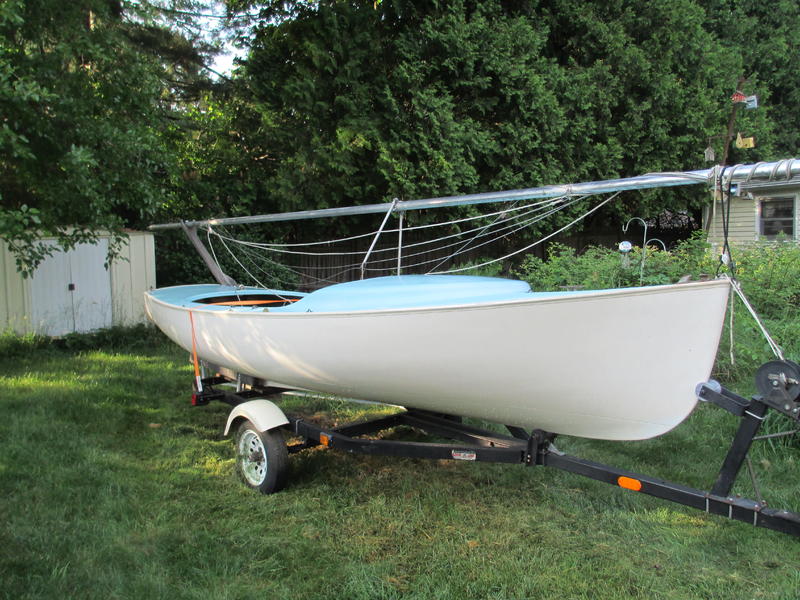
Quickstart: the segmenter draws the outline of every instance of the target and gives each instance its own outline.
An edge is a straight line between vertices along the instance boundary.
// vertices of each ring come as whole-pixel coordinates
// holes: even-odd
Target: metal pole
[[[192,244],[212,274],[219,284],[227,286],[236,286],[237,284],[235,280],[223,272],[220,266],[211,256],[205,246],[199,238],[197,234],[197,226],[184,223],[180,223],[181,226]]]
[[[646,256],[647,242],[647,232],[648,226],[645,220],[639,217],[634,217],[628,220],[628,221],[622,229],[623,233],[626,233],[628,228],[630,224],[633,220],[637,220],[642,222],[644,228],[644,232],[642,250],[642,255],[640,263],[640,285],[642,285],[643,277],[643,273]]]
[[[369,248],[360,266],[360,278],[363,279],[364,277],[366,265],[371,254],[390,216],[394,210],[399,201],[396,197],[391,204],[378,230],[375,235]]]
[[[401,211],[487,203],[554,198],[564,196],[593,195],[623,191],[703,184],[711,185],[719,167],[709,169],[671,173],[665,172],[612,180],[548,186],[517,190],[453,196],[396,202],[395,209]],[[230,225],[265,222],[291,221],[317,218],[386,213],[393,203],[379,203],[366,205],[241,217],[214,219],[186,222],[188,226]],[[728,167],[725,172],[726,178],[730,177],[732,183],[785,180],[800,176],[800,159],[786,159],[780,161]],[[148,228],[153,231],[180,228],[182,223],[153,224]]]
[[[397,265],[397,276],[401,275],[402,251],[403,230],[404,220],[404,212],[399,212],[398,237]]]

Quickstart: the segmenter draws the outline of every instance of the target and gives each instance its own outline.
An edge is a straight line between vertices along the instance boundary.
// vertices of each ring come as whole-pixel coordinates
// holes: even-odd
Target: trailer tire
[[[288,452],[279,428],[259,432],[250,420],[245,420],[239,427],[236,438],[236,462],[237,470],[243,481],[250,488],[265,494],[270,494],[281,490],[285,486],[288,467]]]

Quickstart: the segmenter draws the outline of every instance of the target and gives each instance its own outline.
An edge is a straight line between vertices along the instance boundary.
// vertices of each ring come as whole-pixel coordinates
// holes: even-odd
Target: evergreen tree
[[[658,0],[644,4],[628,0],[512,2],[341,2],[331,1],[268,4],[269,19],[257,30],[245,72],[262,125],[244,136],[271,158],[260,167],[265,183],[261,201],[268,210],[288,210],[492,190],[553,183],[621,177],[662,170],[694,169],[703,166],[703,152],[710,138],[721,133],[731,108],[729,99],[739,75],[761,59],[785,75],[799,50],[789,33],[799,20],[789,7],[783,7],[780,43],[787,49],[779,62],[752,48],[744,52],[738,34],[774,20],[767,9],[747,9],[750,20],[733,32],[718,24],[719,15],[696,0]],[[792,135],[781,131],[774,119],[789,108],[749,112],[740,118],[759,135],[759,147],[744,158],[752,162],[797,152]],[[697,207],[707,198],[684,191],[629,195],[619,211],[653,214],[667,208]],[[789,78],[760,77],[751,92],[793,101]],[[730,3],[745,8],[745,0]]]

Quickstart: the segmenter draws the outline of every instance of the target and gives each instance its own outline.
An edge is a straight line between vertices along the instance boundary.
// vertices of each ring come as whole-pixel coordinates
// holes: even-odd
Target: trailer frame
[[[790,361],[772,361],[762,366],[756,376],[757,385],[768,394],[754,396],[748,400],[712,381],[699,385],[696,391],[699,401],[715,404],[741,420],[711,490],[700,490],[677,483],[565,454],[555,447],[556,434],[537,429],[530,431],[506,425],[507,435],[463,423],[461,417],[411,409],[363,422],[350,423],[336,427],[325,427],[297,416],[287,415],[283,424],[258,433],[272,435],[280,428],[302,441],[285,446],[286,454],[294,454],[310,448],[321,446],[350,453],[378,456],[503,463],[550,467],[693,508],[711,514],[800,537],[800,513],[769,507],[766,502],[731,495],[731,490],[768,410],[777,411],[796,423],[800,422],[800,366]],[[256,398],[271,398],[290,390],[204,362],[204,371],[215,375],[202,378],[202,391],[192,394],[192,404],[198,406],[217,400],[238,408]],[[362,437],[379,433],[400,426],[408,426],[445,441],[441,442],[388,440]],[[285,482],[285,473],[277,473],[277,488],[259,489],[267,493],[279,490]],[[237,411],[239,425],[248,425],[246,411]],[[220,384],[236,385],[235,392],[217,389]],[[284,457],[279,457],[279,468],[286,464]],[[227,431],[234,423],[229,419]]]

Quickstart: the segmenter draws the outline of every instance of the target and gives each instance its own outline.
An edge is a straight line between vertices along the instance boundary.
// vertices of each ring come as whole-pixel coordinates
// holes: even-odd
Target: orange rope
[[[258,305],[278,303],[289,303],[296,302],[298,299],[290,299],[288,300],[243,300],[231,301],[215,302],[209,303],[209,305],[220,306],[239,306]]]
[[[198,393],[202,393],[203,390],[202,385],[200,370],[197,352],[197,347],[195,329],[192,311],[188,310],[189,314],[191,328],[192,346],[192,355],[197,389]]]

